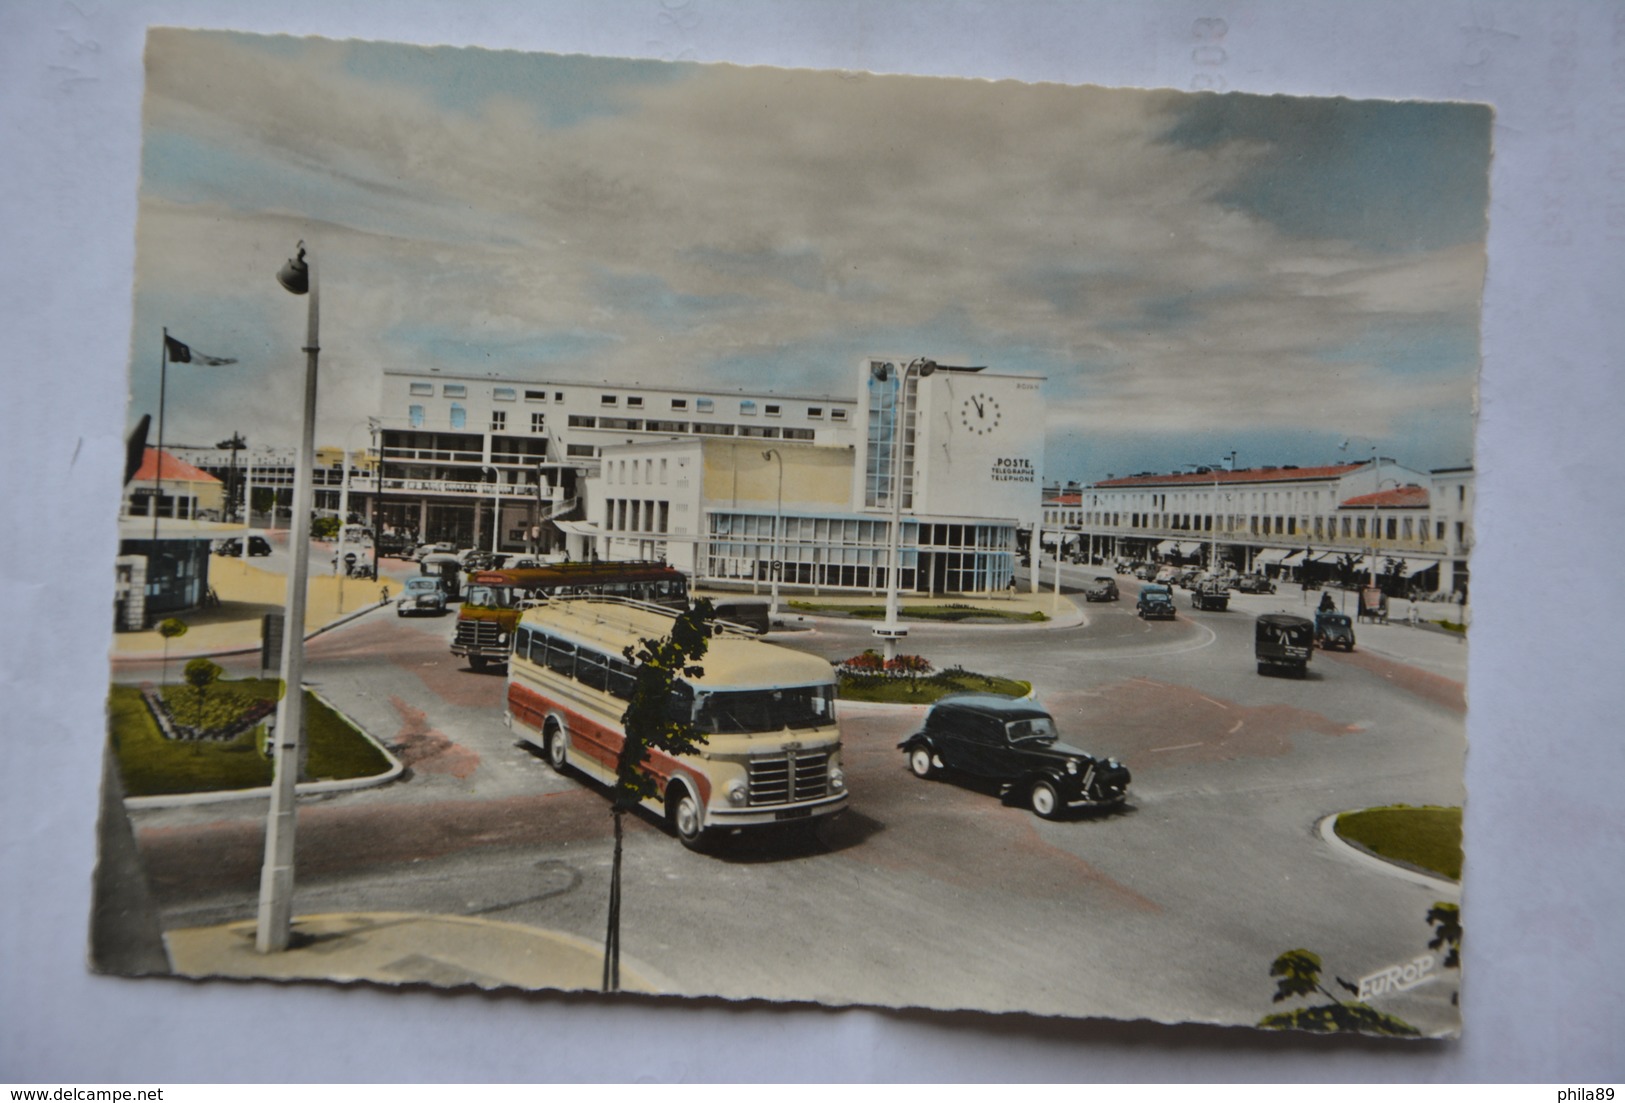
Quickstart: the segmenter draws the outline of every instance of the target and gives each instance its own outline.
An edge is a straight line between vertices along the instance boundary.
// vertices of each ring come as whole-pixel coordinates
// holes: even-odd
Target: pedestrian
[[[1336,604],[1331,592],[1324,592],[1318,607],[1318,611],[1323,612],[1334,612],[1336,609]]]

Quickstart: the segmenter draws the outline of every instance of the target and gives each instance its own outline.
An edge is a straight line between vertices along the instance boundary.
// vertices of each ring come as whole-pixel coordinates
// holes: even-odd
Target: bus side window
[[[516,629],[513,644],[513,654],[521,658],[528,658],[533,630],[525,626],[521,626]]]
[[[620,658],[610,657],[608,661],[609,667],[609,693],[622,700],[631,700],[636,680],[634,668],[631,664]]]
[[[607,688],[609,672],[607,656],[585,649],[578,651],[578,659],[576,667],[576,676],[577,680],[594,689],[603,690]]]
[[[516,640],[516,653],[539,665],[545,664],[548,645],[548,637],[543,633],[535,629],[521,629],[528,633],[528,647],[525,640]]]
[[[554,639],[547,642],[546,663],[551,670],[566,677],[573,677],[575,669],[575,649],[573,645],[565,641]]]

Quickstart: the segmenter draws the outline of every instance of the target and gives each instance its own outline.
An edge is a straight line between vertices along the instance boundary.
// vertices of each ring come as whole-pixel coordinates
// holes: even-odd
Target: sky
[[[165,443],[208,445],[241,431],[252,447],[293,447],[298,437],[306,301],[280,289],[273,275],[304,239],[322,285],[318,444],[363,447],[385,367],[531,378],[853,396],[864,357],[929,358],[1046,378],[1045,477],[1081,481],[1216,462],[1311,465],[1383,454],[1421,470],[1471,462],[1492,117],[1486,106],[1203,94],[578,57],[156,29],[149,38],[130,377],[130,421],[157,410],[162,330],[232,367],[170,366]]]

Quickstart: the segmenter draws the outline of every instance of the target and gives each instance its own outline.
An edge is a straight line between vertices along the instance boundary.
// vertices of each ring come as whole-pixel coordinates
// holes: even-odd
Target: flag
[[[205,355],[194,351],[186,344],[166,334],[164,340],[169,361],[179,363],[193,363],[206,366],[223,366],[238,363],[235,358],[222,358]]]

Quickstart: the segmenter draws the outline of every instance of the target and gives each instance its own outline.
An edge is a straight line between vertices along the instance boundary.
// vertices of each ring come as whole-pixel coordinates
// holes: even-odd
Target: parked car
[[[1124,803],[1131,778],[1129,770],[1113,758],[1100,758],[1060,741],[1052,716],[1031,700],[985,693],[958,693],[940,699],[930,710],[921,729],[899,743],[911,772],[924,780],[945,771],[998,783],[1002,795],[1021,800],[1040,817],[1055,818],[1066,809],[1110,807]]]
[[[455,544],[448,542],[421,543],[415,550],[413,557],[421,563],[429,555],[455,555],[457,550]]]
[[[1165,585],[1148,584],[1141,587],[1136,606],[1136,613],[1143,619],[1165,618],[1172,619],[1177,616],[1171,592]]]
[[[1102,575],[1095,577],[1093,581],[1085,586],[1084,591],[1086,602],[1107,601],[1117,601],[1120,595],[1115,579],[1110,576]]]
[[[1265,576],[1260,574],[1248,574],[1240,578],[1236,586],[1240,592],[1254,594],[1273,594],[1277,591],[1275,584]]]
[[[1335,612],[1317,612],[1314,621],[1316,642],[1326,651],[1337,647],[1352,653],[1355,647],[1355,637],[1354,628],[1350,618],[1346,614]]]
[[[233,557],[238,557],[244,555],[244,537],[229,537],[216,541],[213,550],[214,554]],[[251,533],[247,538],[247,556],[269,556],[272,550],[269,541],[263,536]]]
[[[397,602],[397,616],[404,617],[410,613],[417,614],[443,615],[447,610],[447,598],[440,579],[424,576],[407,579],[403,592]]]
[[[1141,564],[1134,567],[1132,573],[1134,578],[1144,581],[1151,581],[1155,580],[1156,570],[1155,566],[1148,564]]]
[[[1283,613],[1268,613],[1258,617],[1255,624],[1255,655],[1258,673],[1265,674],[1282,668],[1300,677],[1306,677],[1308,663],[1312,657],[1315,634],[1314,624],[1305,618]]]
[[[462,568],[466,574],[478,571],[502,569],[510,557],[507,553],[474,550],[470,550],[461,557]]]
[[[1204,579],[1197,583],[1192,593],[1191,602],[1194,608],[1205,611],[1225,611],[1228,607],[1229,591],[1222,581],[1215,579]]]
[[[377,546],[379,555],[404,558],[415,556],[416,542],[409,534],[387,532],[377,536]]]

